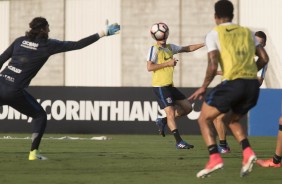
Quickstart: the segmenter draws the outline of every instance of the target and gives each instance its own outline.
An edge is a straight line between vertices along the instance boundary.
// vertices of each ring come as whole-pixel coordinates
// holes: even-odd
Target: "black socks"
[[[178,143],[182,141],[182,137],[181,139],[179,132],[178,133],[178,129],[176,129],[172,131],[173,134],[175,138],[177,144]]]

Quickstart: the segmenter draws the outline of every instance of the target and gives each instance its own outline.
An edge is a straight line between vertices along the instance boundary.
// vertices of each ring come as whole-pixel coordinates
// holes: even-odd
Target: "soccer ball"
[[[168,26],[164,23],[157,23],[152,26],[150,31],[152,38],[156,40],[156,41],[160,41],[165,40],[167,39],[169,34],[169,30]]]

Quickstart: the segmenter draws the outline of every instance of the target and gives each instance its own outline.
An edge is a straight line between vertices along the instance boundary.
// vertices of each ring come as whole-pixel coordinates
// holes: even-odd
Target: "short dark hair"
[[[46,39],[48,38],[48,34],[44,33],[42,33],[41,29],[43,29],[48,25],[49,25],[47,20],[45,18],[41,17],[35,17],[29,24],[29,26],[31,30],[27,32],[26,31],[26,35],[29,39],[33,40],[38,37],[41,38],[46,38]]]
[[[234,15],[233,14],[234,9],[233,5],[230,1],[226,0],[218,0],[220,1],[216,2],[214,6],[215,10],[215,14],[220,18],[230,18],[232,20]]]
[[[265,40],[265,43],[267,41],[267,37],[265,33],[262,31],[258,31],[255,33],[255,37],[256,36]]]

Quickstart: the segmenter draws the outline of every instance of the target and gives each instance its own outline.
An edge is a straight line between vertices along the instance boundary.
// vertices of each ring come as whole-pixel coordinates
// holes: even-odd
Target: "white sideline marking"
[[[55,137],[43,138],[41,139],[50,140],[111,140],[112,138],[104,136],[100,136],[89,138],[72,137],[70,137],[72,136],[65,136],[61,137]],[[6,136],[2,136],[4,137],[0,137],[0,140],[3,139],[1,140],[6,139],[14,139],[12,140],[17,139],[23,140],[26,139],[31,139],[31,137],[26,137],[22,138],[18,137]]]

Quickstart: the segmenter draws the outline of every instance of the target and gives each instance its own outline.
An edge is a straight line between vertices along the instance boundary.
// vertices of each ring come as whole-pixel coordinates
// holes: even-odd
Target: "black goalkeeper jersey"
[[[73,41],[61,41],[53,39],[36,39],[31,41],[25,36],[17,38],[0,56],[0,69],[4,63],[11,58],[11,60],[7,66],[3,70],[0,74],[0,81],[6,81],[11,85],[16,88],[26,88],[30,82],[37,73],[45,63],[51,55],[58,53],[65,52],[73,50],[77,50],[87,46],[95,42],[100,38],[98,34],[95,34],[75,42]]]

